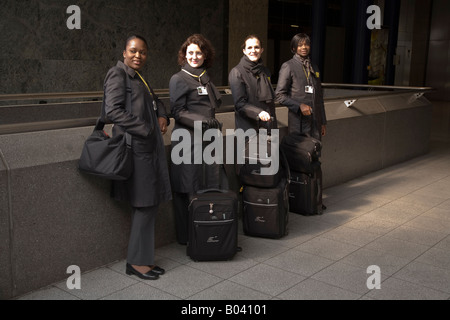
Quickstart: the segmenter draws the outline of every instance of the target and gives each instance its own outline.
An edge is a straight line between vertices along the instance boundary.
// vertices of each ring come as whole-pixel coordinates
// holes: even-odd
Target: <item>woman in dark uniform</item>
[[[126,273],[135,275],[143,279],[150,280],[158,279],[165,271],[154,264],[155,234],[155,219],[160,203],[171,200],[171,191],[169,175],[162,136],[167,131],[168,121],[164,106],[158,98],[153,95],[148,84],[140,73],[147,61],[148,44],[143,37],[135,35],[128,38],[123,53],[124,62],[119,61],[115,67],[111,68],[107,74],[104,84],[104,101],[107,118],[113,123],[113,136],[127,132],[132,135],[132,141],[134,172],[128,181],[114,181],[112,195],[117,200],[128,201],[132,207],[132,222],[127,257]]]
[[[260,40],[256,35],[251,35],[246,38],[242,48],[244,54],[239,64],[231,70],[229,77],[229,81],[235,105],[235,123],[236,129],[241,129],[245,130],[252,129],[258,130],[260,126],[267,126],[263,123],[272,120],[271,128],[277,128],[277,124],[274,104],[275,96],[270,80],[271,74],[269,69],[264,66],[261,57],[264,51]]]
[[[178,130],[188,132],[190,136],[190,163],[176,161],[173,156],[182,157],[182,154],[172,155],[171,179],[177,240],[180,244],[186,244],[188,239],[188,214],[189,196],[199,190],[212,185],[205,186],[202,162],[203,145],[194,145],[194,126],[197,130],[220,129],[220,124],[215,117],[216,108],[221,105],[221,96],[211,80],[207,70],[211,67],[215,56],[214,49],[209,41],[203,35],[195,34],[188,38],[180,48],[178,56],[178,62],[181,67],[181,71],[172,76],[169,84],[171,109],[175,122],[172,138],[176,135]],[[172,141],[172,150],[182,143],[187,141]]]
[[[296,34],[291,41],[291,50],[294,55],[292,59],[283,64],[280,70],[278,83],[276,91],[277,102],[289,108],[289,133],[299,134],[306,133],[319,140],[326,134],[326,127],[327,121],[324,107],[323,94],[320,78],[320,74],[318,68],[311,63],[310,56],[311,45],[310,38],[305,34]]]

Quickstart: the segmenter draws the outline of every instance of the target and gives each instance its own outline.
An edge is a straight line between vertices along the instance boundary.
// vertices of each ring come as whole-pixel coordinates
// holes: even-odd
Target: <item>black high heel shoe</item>
[[[151,270],[145,274],[141,273],[135,269],[129,264],[127,262],[126,267],[126,274],[129,275],[135,275],[140,278],[146,280],[157,280],[159,277],[159,275],[152,270]]]
[[[148,266],[151,268],[151,272],[152,272],[160,276],[161,275],[165,274],[165,270],[164,269],[160,267],[155,265],[156,266]]]

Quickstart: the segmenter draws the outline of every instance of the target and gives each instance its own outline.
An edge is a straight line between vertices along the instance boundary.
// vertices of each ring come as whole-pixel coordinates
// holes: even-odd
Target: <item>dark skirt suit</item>
[[[276,90],[276,94],[277,102],[289,108],[289,133],[298,134],[305,133],[310,134],[317,139],[321,140],[321,129],[322,125],[326,125],[327,121],[325,112],[322,87],[317,67],[314,65],[315,74],[310,74],[308,82],[306,71],[296,54],[292,59],[284,63],[280,69],[279,78]],[[313,116],[304,116],[301,112],[300,107],[301,103],[311,106],[313,110]],[[304,88],[309,85],[314,87],[314,94],[306,93]]]
[[[104,85],[104,101],[107,118],[113,123],[113,136],[127,132],[132,135],[132,141],[134,172],[128,181],[114,181],[112,187],[112,195],[116,200],[129,202],[133,208],[132,226],[128,251],[128,263],[135,265],[153,265],[154,253],[154,221],[158,205],[163,202],[171,200],[172,195],[169,174],[163,141],[157,117],[167,117],[164,106],[157,98],[152,96],[146,86],[134,70],[119,61],[115,67],[111,68],[107,74]],[[127,97],[131,94],[131,106]]]
[[[198,89],[201,85],[207,86],[204,81],[200,84],[199,79],[191,76],[183,71],[181,71],[171,77],[169,86],[171,110],[175,121],[172,137],[177,130],[186,130],[190,136],[190,141],[191,163],[174,164],[173,158],[178,155],[172,154],[171,171],[171,182],[174,198],[174,210],[177,241],[182,244],[187,244],[187,222],[188,214],[189,196],[197,191],[205,188],[202,164],[194,164],[194,157],[199,157],[203,154],[194,154],[194,150],[203,152],[203,146],[200,141],[198,146],[194,146],[194,122],[215,118],[215,109],[221,103],[216,99],[220,99],[220,96],[214,96],[215,87],[209,80],[208,85],[208,95],[199,95]],[[172,150],[184,141],[181,138],[180,141],[172,141]],[[223,187],[224,181],[220,182],[215,179],[211,180],[217,184],[217,187]],[[206,183],[210,188],[212,183]],[[195,72],[190,67],[190,71]]]

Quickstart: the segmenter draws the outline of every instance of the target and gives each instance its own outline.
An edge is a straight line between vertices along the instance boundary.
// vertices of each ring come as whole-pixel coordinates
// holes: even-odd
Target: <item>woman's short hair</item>
[[[126,50],[127,45],[128,47],[129,42],[135,39],[139,39],[143,41],[145,44],[148,50],[148,44],[146,40],[143,36],[137,34],[133,34],[129,36],[128,37],[125,42],[125,46],[124,49]]]
[[[252,34],[253,35],[248,35],[245,39],[243,44],[242,44],[241,48],[244,50],[246,46],[246,42],[250,39],[257,39],[259,42],[261,47],[263,47],[263,45],[261,39],[260,40],[259,36]]]
[[[178,65],[183,66],[187,63],[186,57],[187,47],[192,44],[198,45],[205,58],[203,66],[206,68],[210,68],[214,62],[215,56],[215,50],[210,41],[200,34],[194,34],[187,38],[187,39],[183,44],[179,50],[178,55]]]
[[[303,33],[299,33],[294,36],[291,41],[291,51],[292,53],[296,53],[299,45],[303,43],[304,42],[309,45],[311,45],[311,41],[309,36],[308,35]]]

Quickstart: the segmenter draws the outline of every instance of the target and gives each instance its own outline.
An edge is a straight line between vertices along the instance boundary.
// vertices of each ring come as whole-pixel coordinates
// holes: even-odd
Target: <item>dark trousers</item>
[[[188,209],[189,203],[189,193],[173,193],[173,200],[175,227],[177,242],[180,244],[187,244],[188,240],[188,221],[189,213]]]
[[[133,208],[132,217],[131,229],[129,243],[128,247],[127,262],[132,265],[145,266],[154,265],[155,245],[155,221],[158,210],[158,206],[153,207],[139,208]]]

